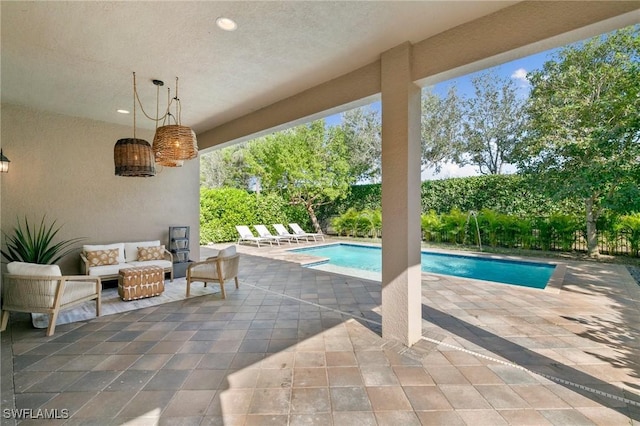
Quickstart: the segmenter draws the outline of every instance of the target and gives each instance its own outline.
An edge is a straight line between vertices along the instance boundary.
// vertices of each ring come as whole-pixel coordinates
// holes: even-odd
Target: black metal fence
[[[481,246],[486,247],[515,248],[550,251],[579,252],[587,252],[587,241],[584,232],[577,231],[567,235],[546,235],[534,229],[530,235],[523,236],[515,232],[499,231],[490,234],[480,228]],[[601,254],[632,256],[638,257],[639,253],[634,250],[631,243],[631,231],[622,230],[618,232],[598,232],[598,245]],[[474,246],[478,245],[477,231],[469,229],[455,234],[444,231],[435,233],[431,232],[423,236],[424,241],[445,242]]]

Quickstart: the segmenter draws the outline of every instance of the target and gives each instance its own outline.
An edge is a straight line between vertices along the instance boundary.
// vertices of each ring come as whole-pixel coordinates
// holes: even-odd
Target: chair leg
[[[221,279],[220,282],[221,291],[221,295],[222,299],[225,299],[226,297],[224,286],[224,280]]]
[[[187,280],[186,287],[186,297],[189,297],[190,295],[190,287],[191,283],[190,276]]]
[[[53,335],[55,330],[58,313],[59,312],[55,311],[49,315],[49,325],[47,329],[46,336],[51,336]]]
[[[235,280],[235,284],[237,290],[239,287],[238,277],[236,275]]]
[[[102,285],[99,281],[96,285],[97,294],[96,301],[96,315],[98,318],[101,314],[101,295]]]
[[[3,310],[2,310],[0,322],[0,331],[5,331],[8,323],[9,315],[9,311]]]

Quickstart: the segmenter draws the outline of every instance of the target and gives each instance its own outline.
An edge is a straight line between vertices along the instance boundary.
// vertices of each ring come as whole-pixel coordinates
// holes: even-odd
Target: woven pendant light
[[[185,161],[181,160],[167,160],[157,159],[156,157],[156,164],[161,166],[168,167],[182,167]]]
[[[177,124],[169,124],[157,128],[153,142],[153,151],[155,156],[156,162],[174,163],[179,161],[195,159],[198,155],[198,147],[195,133],[191,128],[181,125],[181,107],[180,100],[178,96],[178,78],[176,78],[176,91],[173,99],[176,103],[176,114],[174,118]],[[167,112],[167,116],[170,118],[171,114]]]
[[[114,148],[115,173],[117,176],[132,177],[151,177],[155,175],[155,163],[152,149],[150,144],[145,140],[133,138],[125,138],[117,141]]]
[[[168,125],[157,128],[153,142],[153,150],[157,161],[170,160],[176,161],[183,160],[188,160],[196,158],[198,154],[198,148],[195,134],[191,128],[179,125]]]
[[[115,145],[114,150],[115,175],[127,177],[151,177],[155,175],[155,164],[153,151],[151,145],[145,140],[136,138],[136,88],[135,71],[133,77],[134,100],[133,119],[134,123],[133,132],[133,138],[126,138],[118,140]]]

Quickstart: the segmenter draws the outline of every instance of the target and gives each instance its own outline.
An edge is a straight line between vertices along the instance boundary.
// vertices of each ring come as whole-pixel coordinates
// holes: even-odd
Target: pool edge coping
[[[539,288],[523,286],[515,284],[503,283],[498,284],[514,285],[518,287],[544,291],[548,293],[557,294],[561,291],[564,284],[564,280],[567,269],[567,263],[556,261],[543,261],[536,259],[531,259],[513,255],[503,255],[491,253],[473,252],[465,252],[462,254],[450,250],[440,249],[425,249],[421,247],[420,252],[429,252],[453,255],[511,261],[517,261],[527,263],[535,263],[555,266],[554,270],[545,287],[541,289]],[[325,246],[339,244],[350,245],[374,248],[381,248],[381,244],[372,243],[350,242],[328,242],[308,248],[313,249]],[[305,261],[301,261],[299,264],[304,267],[309,267],[310,265],[328,262],[330,259],[326,257],[307,255],[316,258]],[[304,248],[288,248],[281,251],[292,252],[296,251],[300,253],[304,253]],[[451,275],[433,273],[421,271],[421,275],[439,275],[447,277]],[[475,278],[455,277],[460,279],[479,280]],[[493,282],[486,280],[480,280],[478,281]]]

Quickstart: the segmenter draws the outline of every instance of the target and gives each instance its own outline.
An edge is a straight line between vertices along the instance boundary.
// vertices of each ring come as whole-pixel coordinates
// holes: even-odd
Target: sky
[[[526,78],[527,73],[537,69],[541,69],[544,63],[549,60],[557,49],[554,49],[505,63],[501,65],[491,68],[500,77],[513,79],[521,93],[523,97],[527,96],[530,88],[530,86]],[[453,79],[441,82],[433,86],[434,93],[442,96],[446,94],[450,86],[455,84],[459,95],[467,97],[473,95],[473,87],[471,81],[473,77],[488,70],[483,70]],[[477,175],[476,166],[466,166],[461,168],[454,164],[444,164],[440,173],[436,174],[431,171],[424,172],[422,175],[423,180],[441,179],[453,177],[460,177]],[[341,122],[341,113],[324,118],[327,125],[339,125]],[[373,108],[379,110],[380,108],[380,101],[371,104]],[[507,173],[515,172],[515,169],[507,166],[504,171]]]

